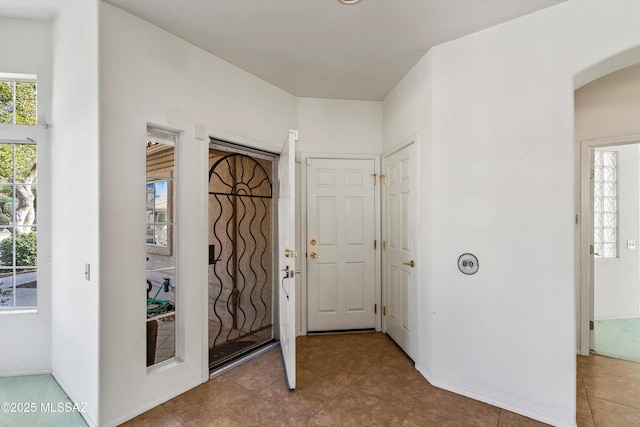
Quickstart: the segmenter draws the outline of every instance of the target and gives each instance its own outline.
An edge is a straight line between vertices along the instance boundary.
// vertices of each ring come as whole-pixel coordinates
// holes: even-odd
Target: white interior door
[[[327,159],[313,158],[307,160],[307,225],[308,331],[369,329],[376,327],[375,298],[375,185],[374,181],[375,161],[370,159]]]
[[[295,154],[295,142],[297,138],[297,131],[290,130],[288,138],[283,147],[278,162],[278,180],[279,184],[278,201],[278,251],[279,285],[278,289],[279,299],[279,338],[288,386],[293,390],[296,386],[296,354],[295,331],[295,255]]]
[[[415,335],[416,323],[416,311],[415,307],[416,295],[416,214],[415,197],[417,193],[416,164],[414,153],[414,143],[384,158],[383,169],[386,183],[383,187],[383,318],[385,332],[414,360],[416,355],[416,339]]]

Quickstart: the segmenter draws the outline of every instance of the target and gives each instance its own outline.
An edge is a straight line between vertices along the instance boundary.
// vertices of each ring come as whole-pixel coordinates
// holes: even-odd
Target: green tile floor
[[[597,354],[640,363],[640,317],[635,319],[595,320],[594,336],[595,350]]]
[[[78,411],[82,408],[73,404],[51,375],[39,375],[12,377],[0,377],[0,427],[65,427],[88,426]]]

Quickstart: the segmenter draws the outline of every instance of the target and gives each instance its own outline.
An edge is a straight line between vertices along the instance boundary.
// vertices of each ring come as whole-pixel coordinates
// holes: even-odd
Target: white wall
[[[206,134],[278,153],[288,135],[288,129],[296,128],[295,97],[109,4],[102,3],[100,8],[101,180],[100,188],[101,224],[101,362],[100,367],[101,425],[116,425],[208,379],[206,326],[207,282],[207,160],[208,140],[194,139],[194,124],[203,124]],[[178,228],[179,232],[177,265],[178,271],[178,362],[148,372],[145,363],[145,213],[144,202],[146,126],[148,122],[181,131],[177,154]]]
[[[100,214],[98,208],[99,171],[98,154],[98,114],[97,1],[61,2],[54,24],[52,144],[52,219],[53,227],[52,262],[52,371],[61,386],[74,401],[87,403],[87,413],[83,414],[89,423],[98,425],[98,390],[99,354],[98,320],[101,309],[99,302],[99,246]],[[91,264],[91,280],[85,280],[85,263]]]
[[[344,153],[380,153],[382,146],[382,102],[360,101],[308,98],[297,98],[297,117],[299,136],[297,151],[306,152],[343,154]]]
[[[436,47],[427,54],[431,74],[413,82],[413,90],[400,87],[384,100],[385,148],[397,142],[387,138],[425,129],[429,136],[422,135],[423,149],[430,150],[430,161],[421,172],[429,176],[432,187],[421,190],[422,206],[432,214],[431,231],[421,230],[422,251],[431,254],[430,271],[421,273],[419,369],[436,385],[556,425],[575,425],[575,364],[574,185],[573,104],[574,76],[583,70],[621,52],[640,45],[636,18],[640,13],[640,3],[593,1],[588,3],[571,1]],[[412,106],[423,81],[430,87],[431,110],[424,108],[430,118],[414,112],[403,118],[401,97]],[[477,254],[481,267],[475,276],[465,276],[456,269],[457,256],[467,251]]]
[[[637,317],[640,313],[640,253],[638,249],[628,250],[626,244],[627,239],[638,240],[639,214],[638,195],[638,145],[620,148],[619,206],[620,210],[619,217],[619,257],[615,259],[595,259],[594,269],[595,277],[595,289],[594,310],[596,318]],[[577,150],[581,141],[598,139],[602,139],[640,134],[640,63],[612,73],[596,80],[575,91],[575,138]],[[576,172],[576,180],[579,184],[579,168]],[[578,209],[580,199],[576,199]]]
[[[30,137],[38,142],[38,167],[39,183],[38,208],[38,309],[26,312],[0,312],[0,376],[51,372],[51,226],[50,215],[51,205],[50,152],[49,133],[40,126],[28,126],[0,125],[0,138],[24,139]],[[27,74],[36,74],[38,79],[38,123],[51,122],[52,65],[51,21],[0,18],[0,72]]]

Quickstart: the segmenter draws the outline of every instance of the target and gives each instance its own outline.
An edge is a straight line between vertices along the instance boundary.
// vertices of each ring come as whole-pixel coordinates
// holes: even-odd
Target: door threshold
[[[338,330],[316,331],[309,331],[308,330],[307,335],[323,335],[340,334],[363,333],[367,333],[376,332],[375,328],[367,328],[365,329],[354,329]]]
[[[238,366],[258,356],[263,354],[279,345],[279,342],[272,340],[257,347],[249,353],[243,354],[217,365],[210,367],[210,371],[209,378],[212,379],[223,374],[237,366]]]

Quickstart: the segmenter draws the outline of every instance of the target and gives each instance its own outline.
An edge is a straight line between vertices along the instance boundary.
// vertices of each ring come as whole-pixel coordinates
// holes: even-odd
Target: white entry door
[[[313,158],[307,160],[307,241],[306,245],[308,280],[308,331],[321,331],[361,329],[376,328],[375,303],[375,205],[374,160],[358,159],[327,159]]]
[[[416,277],[416,206],[415,197],[417,193],[416,166],[417,162],[414,155],[414,143],[382,159],[386,184],[383,189],[383,322],[385,331],[405,352],[408,356],[415,360],[416,352]]]
[[[296,386],[296,353],[295,330],[295,254],[295,142],[297,138],[297,131],[290,130],[288,138],[283,147],[278,162],[278,179],[279,183],[278,204],[278,257],[279,261],[278,265],[279,271],[278,281],[279,307],[279,337],[288,385],[293,390]]]

